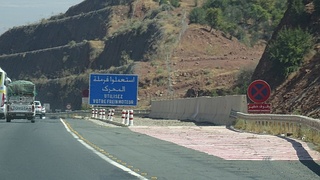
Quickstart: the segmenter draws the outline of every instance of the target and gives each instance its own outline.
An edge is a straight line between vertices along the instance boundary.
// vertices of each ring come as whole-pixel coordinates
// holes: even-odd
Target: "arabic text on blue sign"
[[[122,75],[124,74],[90,74],[89,93],[89,105],[106,106],[137,106],[138,82],[138,76],[130,74]]]

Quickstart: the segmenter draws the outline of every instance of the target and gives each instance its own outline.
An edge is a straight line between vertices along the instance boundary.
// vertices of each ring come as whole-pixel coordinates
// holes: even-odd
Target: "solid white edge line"
[[[75,134],[71,131],[62,119],[60,117],[60,120],[68,132],[76,139],[87,148],[90,150],[94,151],[93,152],[104,160],[118,168],[122,169],[123,171],[128,172],[128,173],[137,177],[142,180],[148,180],[148,179],[139,174],[124,166],[114,161],[98,151],[86,143],[82,140]]]

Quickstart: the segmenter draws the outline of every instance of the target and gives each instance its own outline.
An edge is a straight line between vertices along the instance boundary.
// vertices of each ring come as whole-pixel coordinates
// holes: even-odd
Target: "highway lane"
[[[107,162],[77,141],[65,128],[59,119],[36,119],[36,124],[26,120],[14,120],[10,123],[6,123],[4,120],[0,120],[0,179],[5,180],[61,180],[69,180],[73,179],[82,180],[121,179],[139,179],[130,174]]]
[[[120,162],[133,170],[138,172],[149,179],[155,178],[158,179],[168,179],[172,180],[179,179],[195,179],[200,180],[215,179],[219,180],[224,179],[236,179],[240,180],[245,179],[289,179],[293,180],[304,179],[319,179],[320,168],[319,163],[311,160],[287,160],[275,161],[266,159],[264,160],[225,160],[216,156],[180,146],[174,143],[174,137],[172,132],[168,131],[161,132],[172,138],[172,143],[170,140],[164,141],[144,134],[131,131],[129,128],[120,127],[106,126],[102,123],[97,124],[87,120],[66,119],[65,122],[83,139],[99,150],[105,152],[106,156],[110,156],[116,161]],[[225,142],[231,149],[233,144]]]
[[[65,119],[61,121],[57,119],[37,119],[36,124],[25,120],[13,120],[11,124],[0,120],[0,173],[1,179],[106,179],[110,180],[127,179],[138,179],[137,174],[149,179],[178,180],[182,179],[187,180],[215,179],[219,180],[246,179],[288,179],[297,180],[320,179],[314,168],[320,167],[315,161],[272,161],[266,160],[256,161],[225,160],[221,158],[181,146],[168,141],[164,141],[147,135],[131,131],[129,128],[95,123],[91,121],[80,119]],[[119,168],[127,168],[133,175],[122,170]]]

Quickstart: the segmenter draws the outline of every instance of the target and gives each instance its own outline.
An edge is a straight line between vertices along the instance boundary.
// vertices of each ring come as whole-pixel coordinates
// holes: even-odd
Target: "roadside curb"
[[[112,124],[118,126],[124,127],[128,127],[129,126],[118,122],[107,120],[100,119],[98,118],[94,118],[79,116],[75,116],[73,117],[79,119],[92,120],[96,120],[106,123]]]
[[[118,126],[124,127],[128,127],[128,125],[127,125],[113,121],[108,120],[104,120],[97,118],[87,118],[90,119],[98,120],[105,123],[107,123],[112,124]]]

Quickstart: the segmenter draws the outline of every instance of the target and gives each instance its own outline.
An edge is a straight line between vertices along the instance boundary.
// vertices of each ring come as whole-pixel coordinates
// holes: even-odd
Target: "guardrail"
[[[266,122],[271,121],[281,122],[286,123],[284,124],[291,123],[302,124],[307,126],[312,129],[314,129],[320,131],[320,120],[318,119],[314,119],[309,117],[298,115],[290,115],[270,114],[248,114],[240,112],[237,112],[237,118],[250,121]]]
[[[241,129],[247,131],[277,135],[281,135],[292,136],[307,141],[312,142],[316,144],[320,144],[320,120],[304,116],[298,115],[291,115],[269,114],[248,114],[240,112],[231,112],[229,116],[236,118],[236,122],[234,126],[237,129]]]

